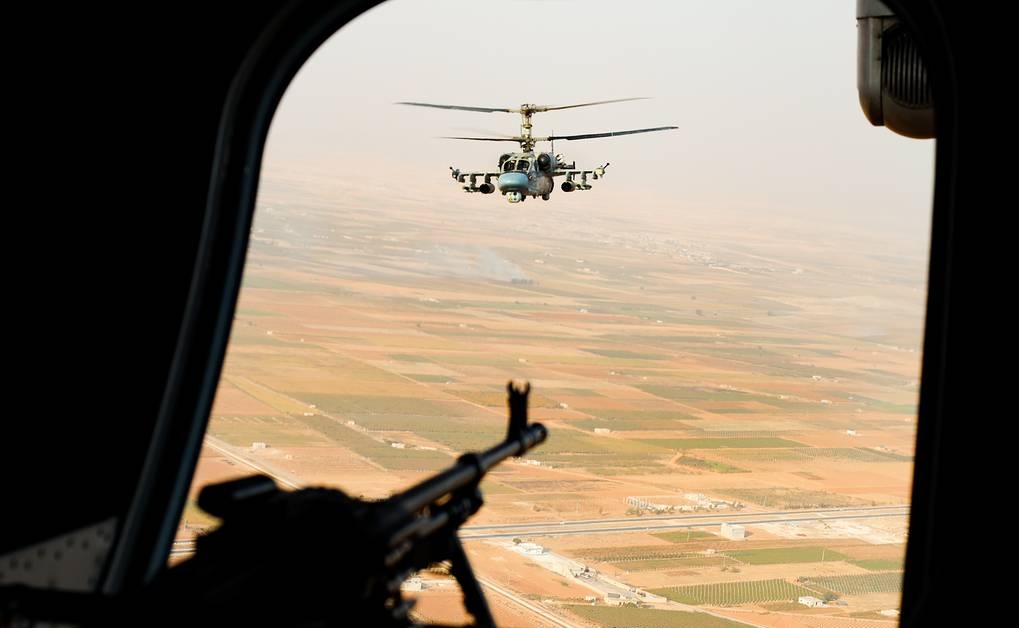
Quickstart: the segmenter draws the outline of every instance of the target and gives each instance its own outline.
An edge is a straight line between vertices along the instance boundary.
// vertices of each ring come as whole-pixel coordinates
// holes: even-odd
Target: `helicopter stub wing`
[[[489,194],[495,190],[495,180],[498,180],[501,173],[498,171],[463,172],[451,166],[450,168],[452,178],[461,184],[464,191],[469,193],[478,192]],[[479,178],[482,182],[479,184]]]
[[[607,163],[602,166],[587,170],[581,169],[557,169],[552,173],[552,177],[565,176],[566,180],[563,184],[563,191],[568,192],[576,190],[588,190],[592,187],[588,182],[589,177],[594,180],[604,177],[606,169],[611,164]]]

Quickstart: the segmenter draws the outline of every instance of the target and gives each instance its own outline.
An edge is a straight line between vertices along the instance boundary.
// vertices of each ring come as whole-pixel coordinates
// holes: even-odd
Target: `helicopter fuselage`
[[[558,164],[556,156],[552,153],[538,153],[528,152],[507,154],[501,156],[499,162],[499,169],[500,173],[496,185],[497,189],[513,203],[522,200],[527,196],[536,197],[541,196],[546,201],[554,186],[553,177]]]
[[[560,188],[565,192],[592,189],[587,177],[596,180],[603,176],[609,163],[589,170],[576,170],[575,164],[565,164],[561,157],[553,152],[543,153],[533,151],[537,142],[584,140],[676,129],[675,125],[584,134],[536,136],[532,134],[531,118],[535,113],[644,99],[640,97],[599,101],[560,106],[524,104],[517,108],[494,108],[404,101],[395,104],[486,113],[500,112],[521,114],[520,134],[516,136],[486,137],[447,137],[451,139],[482,141],[509,141],[519,143],[521,152],[504,154],[500,157],[497,171],[464,172],[450,165],[452,177],[461,184],[465,192],[490,194],[497,190],[512,203],[520,202],[528,196],[549,200],[556,176],[566,176]]]

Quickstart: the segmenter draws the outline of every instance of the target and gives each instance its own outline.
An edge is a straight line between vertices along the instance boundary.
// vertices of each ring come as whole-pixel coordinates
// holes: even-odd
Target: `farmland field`
[[[796,600],[799,596],[816,595],[816,591],[778,579],[746,581],[664,588],[652,590],[652,592],[684,604],[699,605],[731,606],[752,603],[758,603],[785,600]]]
[[[740,216],[740,227],[724,235],[702,218],[605,211],[576,215],[550,203],[537,212],[437,203],[400,200],[365,211],[364,196],[316,192],[331,176],[281,168],[264,177],[233,329],[203,453],[178,535],[190,539],[218,524],[194,506],[199,485],[260,469],[299,485],[333,487],[364,498],[383,498],[451,464],[462,452],[488,448],[506,435],[506,381],[530,381],[529,417],[546,425],[550,437],[526,458],[499,465],[481,484],[486,504],[470,523],[481,526],[520,525],[510,530],[482,529],[504,541],[517,538],[630,587],[656,592],[683,604],[724,608],[791,604],[799,595],[840,595],[856,606],[809,611],[828,614],[867,613],[898,605],[906,527],[901,511],[868,518],[810,520],[815,510],[906,504],[910,493],[923,302],[924,254],[858,230],[826,234],[821,245],[814,222]],[[742,624],[710,615],[651,608],[623,608],[576,603],[594,591],[575,578],[477,538],[465,544],[478,559],[480,573],[548,608],[602,626],[723,628]],[[791,510],[795,521],[746,526],[744,539],[725,538],[719,525]],[[423,593],[425,616],[452,621],[456,597],[443,590]],[[539,620],[503,605],[501,611],[522,625],[539,625]],[[800,607],[782,607],[797,628]],[[598,533],[559,533],[589,524]]]
[[[608,628],[736,628],[745,624],[705,614],[680,611],[670,611],[636,608],[572,605],[568,607],[571,612]]]
[[[903,574],[899,572],[883,572],[873,574],[832,576],[828,577],[814,577],[802,579],[805,585],[819,588],[843,595],[861,595],[873,593],[900,593]]]

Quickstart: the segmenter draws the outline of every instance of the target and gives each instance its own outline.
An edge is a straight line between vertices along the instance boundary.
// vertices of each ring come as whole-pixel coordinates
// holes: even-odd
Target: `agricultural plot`
[[[654,419],[594,418],[596,419],[583,419],[571,421],[571,425],[585,429],[593,430],[597,428],[602,428],[614,431],[658,431],[663,430],[682,431],[695,429],[692,426],[677,419]]]
[[[621,546],[617,547],[591,548],[573,550],[571,553],[581,559],[609,563],[621,563],[651,560],[680,559],[689,557],[692,552],[688,549],[684,549],[667,546]]]
[[[802,448],[794,451],[807,458],[816,459],[820,458],[849,460],[859,462],[912,462],[912,457],[870,449],[860,448]]]
[[[728,560],[726,556],[721,554],[711,555],[692,553],[681,557],[673,558],[652,558],[630,561],[624,561],[611,563],[616,567],[628,572],[656,571],[724,566]]]
[[[894,403],[871,398],[857,394],[853,395],[854,399],[861,402],[866,406],[882,411],[892,413],[912,415],[916,416],[917,408],[917,403]],[[901,383],[901,378],[897,378],[896,383]]]
[[[673,543],[683,543],[691,541],[719,538],[715,534],[701,530],[688,529],[688,530],[659,533],[653,534],[654,537]]]
[[[720,461],[706,460],[687,455],[684,455],[675,460],[675,464],[718,473],[745,473],[750,472],[746,469],[740,468]]]
[[[464,416],[471,413],[471,408],[460,405],[453,401],[422,399],[418,397],[404,396],[335,394],[318,394],[299,392],[290,392],[289,395],[316,406],[320,411],[346,419],[350,415],[376,414],[391,415],[401,414],[428,417]]]
[[[803,444],[781,438],[685,438],[683,439],[642,439],[640,442],[671,449],[696,449],[751,448],[790,448],[803,447]]]
[[[718,455],[734,462],[755,463],[785,463],[809,460],[808,457],[801,453],[799,449],[728,449],[718,452]]]
[[[850,563],[868,570],[877,572],[890,571],[902,571],[904,568],[904,557],[892,559],[871,559],[849,560]]]
[[[755,489],[721,488],[717,491],[730,496],[744,502],[748,502],[767,507],[781,509],[801,509],[858,506],[875,504],[848,496],[822,491],[816,491],[792,488],[777,487],[773,488]]]
[[[862,595],[876,593],[900,593],[903,576],[903,572],[882,572],[881,573],[854,575],[828,576],[808,577],[799,579],[804,585],[830,591],[842,595]]]
[[[664,596],[671,600],[685,604],[698,605],[731,606],[789,600],[794,600],[803,595],[817,595],[814,590],[779,579],[733,582],[660,588],[651,590],[652,593]]]
[[[605,474],[634,473],[642,469],[651,469],[658,470],[662,468],[662,460],[668,455],[667,451],[636,441],[598,436],[574,430],[560,428],[551,432],[547,441],[539,448],[530,454],[531,457],[556,467],[579,468],[594,470]]]
[[[436,470],[449,465],[450,457],[440,452],[415,449],[397,449],[347,427],[330,418],[320,415],[309,417],[300,417],[301,421],[333,441],[376,463],[388,470],[421,471]]]
[[[289,417],[267,416],[249,416],[243,417],[215,416],[209,421],[208,432],[228,443],[237,447],[250,447],[253,442],[266,442],[271,446],[301,446],[315,443],[321,439],[314,431],[306,429],[301,423]]]
[[[424,383],[434,383],[455,384],[456,380],[449,376],[438,374],[407,373],[406,376],[416,381]]]
[[[699,420],[697,416],[679,410],[645,409],[624,408],[620,409],[614,408],[609,409],[605,408],[589,407],[585,405],[578,409],[583,412],[599,418],[609,420],[634,421],[639,423],[646,422],[652,422],[656,420],[667,421],[677,420],[682,421]]]
[[[846,556],[833,550],[822,547],[788,547],[784,548],[764,548],[760,549],[731,551],[725,552],[728,556],[743,563],[754,565],[762,565],[835,561],[846,560]]]
[[[922,311],[922,266],[909,291],[859,278],[889,276],[873,256],[833,263],[830,246],[818,247],[808,237],[789,240],[787,228],[748,230],[750,242],[681,220],[663,229],[648,227],[621,211],[600,217],[585,213],[583,225],[559,212],[540,212],[511,230],[491,212],[461,212],[452,207],[396,204],[365,213],[368,196],[292,196],[306,184],[302,179],[277,188],[279,198],[259,197],[277,210],[261,213],[259,238],[253,245],[224,379],[237,393],[212,422],[212,433],[235,445],[294,446],[293,473],[342,485],[348,478],[365,494],[381,494],[407,471],[432,471],[451,464],[452,453],[485,448],[505,436],[506,378],[530,379],[532,416],[550,426],[551,438],[531,455],[541,466],[506,464],[482,483],[490,504],[482,512],[483,524],[623,517],[629,494],[674,504],[691,492],[777,509],[865,505],[859,494],[899,501],[908,491],[907,456],[861,446],[882,444],[907,454],[915,408],[905,381],[916,378],[918,356],[889,348],[918,346],[923,326],[907,314]],[[787,532],[755,527],[749,540],[731,541],[710,533],[704,529],[558,537],[540,542],[610,572],[627,571],[634,585],[667,588],[673,597],[699,604],[787,604],[800,595],[822,595],[830,589],[790,579],[803,574],[856,572],[880,578],[816,580],[835,590],[888,588],[887,575],[902,571],[901,545],[872,546],[837,538],[780,540]],[[598,606],[577,606],[576,616],[605,626],[723,628],[737,624],[708,615]],[[852,330],[886,328],[889,334],[877,341]],[[882,309],[848,307],[862,299],[881,301]],[[745,583],[696,584],[742,577]],[[502,579],[518,593],[538,593]],[[846,439],[846,429],[860,430],[859,439]],[[258,402],[242,406],[240,394]]]
[[[589,348],[584,348],[582,350],[599,356],[624,360],[661,360],[667,358],[668,356],[656,353],[646,353],[624,350],[601,349]]]
[[[672,611],[642,608],[578,605],[571,605],[566,607],[573,613],[583,618],[597,623],[607,628],[742,628],[745,624],[706,614],[682,611]]]

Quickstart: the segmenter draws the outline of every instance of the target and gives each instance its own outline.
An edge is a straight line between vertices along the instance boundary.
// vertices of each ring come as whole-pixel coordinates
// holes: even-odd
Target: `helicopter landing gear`
[[[543,194],[541,197],[544,201],[548,201],[550,199],[550,195],[546,193],[547,194]]]

